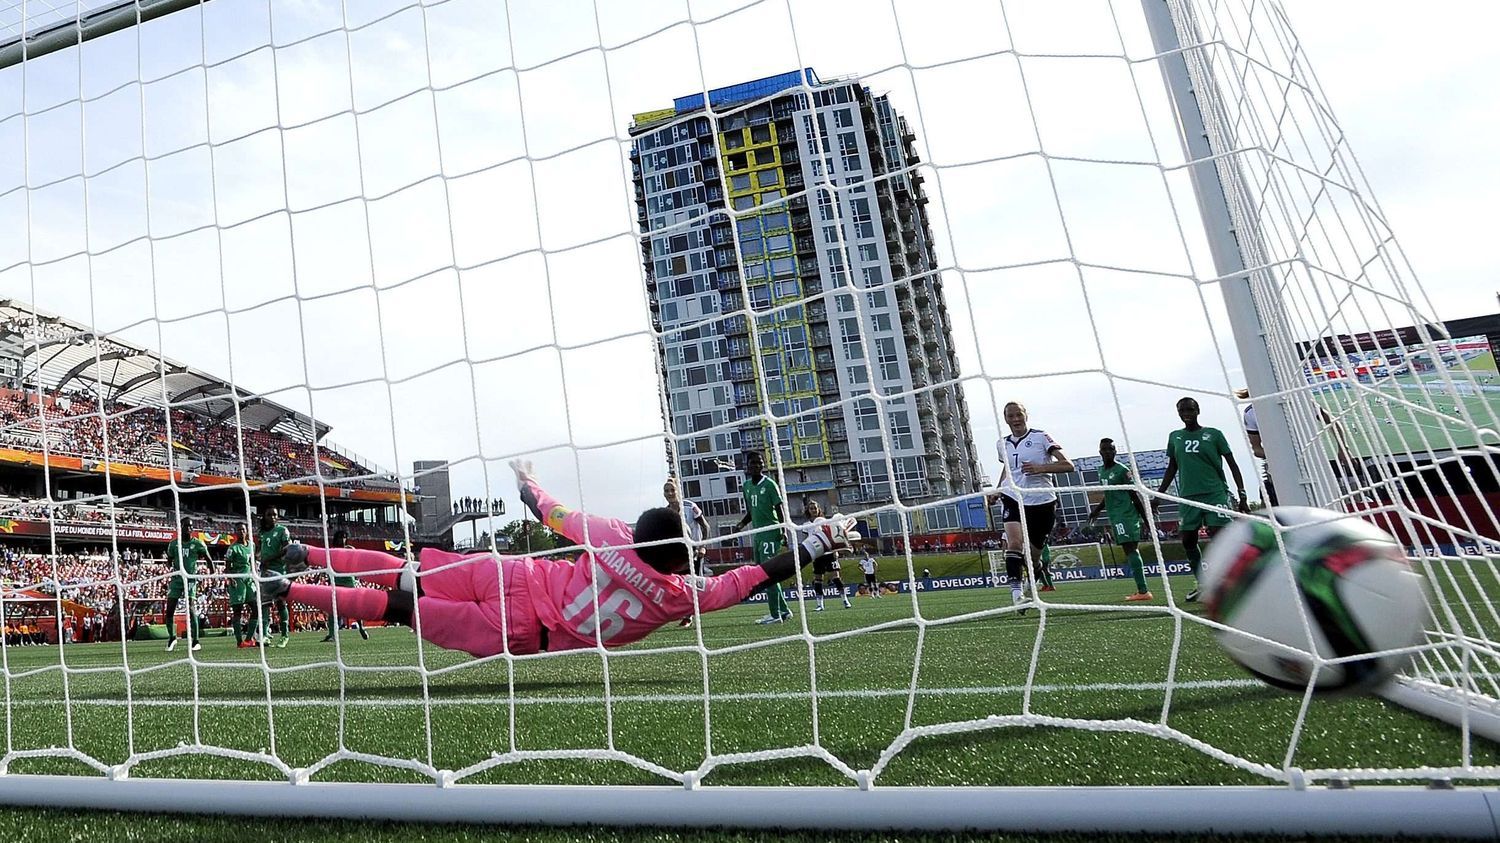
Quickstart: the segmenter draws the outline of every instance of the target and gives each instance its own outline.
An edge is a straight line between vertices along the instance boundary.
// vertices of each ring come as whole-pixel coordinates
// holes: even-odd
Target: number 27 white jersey
[[[1033,428],[1020,437],[1006,435],[998,442],[997,449],[1004,471],[1000,491],[1027,506],[1045,504],[1056,501],[1058,497],[1054,487],[1053,474],[1026,475],[1021,468],[1025,465],[1040,465],[1049,462],[1052,449],[1061,447],[1046,431]]]

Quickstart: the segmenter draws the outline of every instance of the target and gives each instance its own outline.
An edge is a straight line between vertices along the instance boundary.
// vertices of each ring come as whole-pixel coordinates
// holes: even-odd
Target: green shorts
[[[1133,516],[1116,520],[1112,518],[1109,526],[1114,542],[1118,544],[1140,543],[1142,534],[1142,524],[1140,517]]]
[[[190,579],[181,573],[176,573],[169,579],[167,587],[167,599],[179,600],[186,596],[191,599],[196,596],[196,581]]]
[[[752,543],[754,550],[754,560],[756,564],[763,564],[781,552],[784,548],[784,537],[780,529],[760,531],[752,536]]]
[[[353,588],[359,586],[357,577],[353,576],[342,576],[336,575],[332,577],[334,586],[341,587]]]
[[[231,577],[228,584],[228,593],[229,605],[234,606],[248,605],[254,603],[256,597],[254,580],[248,577]]]
[[[1231,523],[1231,516],[1187,504],[1183,504],[1180,511],[1180,531],[1185,532],[1195,532],[1203,527],[1216,528],[1225,526]],[[1187,500],[1228,509],[1229,501],[1227,492],[1184,496]]]

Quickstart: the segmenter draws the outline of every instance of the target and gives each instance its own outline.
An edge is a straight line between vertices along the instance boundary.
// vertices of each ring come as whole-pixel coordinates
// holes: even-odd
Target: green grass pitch
[[[1314,393],[1316,400],[1333,415],[1340,418],[1351,450],[1356,457],[1386,454],[1424,453],[1430,448],[1439,451],[1451,448],[1463,448],[1496,442],[1493,431],[1476,436],[1475,429],[1460,420],[1460,410],[1481,430],[1490,430],[1497,415],[1496,399],[1484,392],[1451,394],[1435,373],[1420,376],[1407,374],[1385,378],[1374,388],[1381,398],[1366,392],[1367,386],[1356,393],[1345,390]],[[1481,386],[1496,382],[1495,362],[1490,354],[1467,361],[1470,371]],[[1370,417],[1349,411],[1354,401],[1368,405]],[[1456,370],[1451,375],[1461,390],[1468,386],[1468,378]],[[1400,400],[1429,408],[1428,412],[1410,410]],[[1379,439],[1381,444],[1377,448],[1371,439]]]
[[[289,766],[310,767],[340,748],[458,770],[504,750],[594,749],[607,745],[611,718],[615,748],[672,770],[697,769],[709,739],[714,755],[819,745],[855,770],[869,768],[906,727],[1020,714],[1042,613],[963,618],[1010,602],[1005,589],[974,590],[855,599],[855,608],[802,613],[790,625],[756,626],[759,608],[742,606],[706,617],[700,633],[708,655],[710,703],[705,711],[698,630],[667,628],[608,659],[608,705],[604,659],[592,652],[516,661],[512,677],[504,660],[472,665],[466,656],[423,645],[431,719],[428,736],[416,638],[406,629],[376,629],[370,642],[342,633],[343,676],[319,633],[299,634],[285,650],[259,652],[235,650],[226,638],[208,638],[199,654],[166,653],[161,642],[68,646],[62,653],[71,672],[42,669],[59,663],[58,647],[8,648],[7,731],[12,751],[70,746],[109,765],[138,754],[199,743],[250,752],[272,751]],[[1176,621],[1170,614],[1048,608],[1030,698],[1030,713],[1058,717],[1160,723],[1254,763],[1282,766],[1301,699],[1248,681],[1197,623],[1184,622],[1170,707],[1166,688]],[[1143,735],[1033,726],[1013,726],[917,740],[894,757],[876,781],[884,785],[1255,784],[1267,781],[1172,740]],[[1369,696],[1315,700],[1293,760],[1301,768],[1448,766],[1462,763],[1459,732]],[[665,778],[618,761],[528,761],[496,767],[465,780],[474,783],[665,784]],[[851,784],[821,759],[793,758],[717,767],[705,784]],[[138,764],[134,777],[280,779],[281,773],[261,763],[185,755]],[[1067,583],[1046,598],[1055,604],[1116,604],[1130,589],[1126,582]],[[413,771],[343,760],[320,771],[316,779],[356,781],[425,781]],[[8,767],[12,773],[93,773],[84,763],[58,758],[17,758]],[[1472,763],[1500,764],[1495,747],[1476,740]],[[860,635],[807,642],[802,623],[815,637],[886,624]],[[933,624],[921,634],[910,622],[916,609]],[[124,655],[134,672],[128,679],[118,669]],[[32,816],[0,817],[0,828]],[[1179,596],[1189,581],[1173,579]]]

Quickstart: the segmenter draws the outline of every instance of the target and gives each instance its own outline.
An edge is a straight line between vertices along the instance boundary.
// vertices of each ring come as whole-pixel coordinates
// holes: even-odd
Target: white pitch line
[[[429,702],[435,707],[478,705],[499,707],[513,703],[517,706],[603,704],[608,699],[600,695],[585,696],[503,697],[434,697]],[[424,705],[421,698],[355,699],[341,701],[328,699],[272,700],[276,707],[336,708],[342,705],[354,708],[380,708]],[[1071,685],[1033,685],[1032,693],[1165,691],[1168,683],[1091,683]],[[1018,694],[1026,690],[1024,685],[918,689],[917,697],[987,696]],[[70,702],[76,706],[163,708],[193,706],[192,700],[137,699],[131,702],[115,699],[75,699]],[[803,691],[741,693],[710,694],[710,702],[805,700],[811,698],[811,693]],[[864,689],[854,690],[819,691],[818,700],[904,698],[910,693],[903,689]],[[702,703],[703,694],[647,694],[643,695],[614,695],[613,703]],[[1217,689],[1261,687],[1262,683],[1252,679],[1222,679],[1179,682],[1171,685],[1174,690]],[[266,708],[265,700],[223,700],[199,699],[199,707],[228,708]],[[12,706],[58,706],[57,700],[13,700]]]

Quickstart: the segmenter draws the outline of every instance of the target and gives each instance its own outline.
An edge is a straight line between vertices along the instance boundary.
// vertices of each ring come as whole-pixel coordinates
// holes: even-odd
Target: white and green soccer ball
[[[1230,659],[1270,685],[1301,693],[1311,682],[1319,693],[1368,691],[1385,682],[1411,659],[1405,649],[1421,643],[1428,612],[1423,578],[1412,570],[1400,545],[1391,536],[1371,523],[1327,510],[1303,507],[1279,507],[1268,512],[1272,522],[1240,520],[1222,531],[1208,547],[1203,560],[1201,591],[1208,617],[1230,628],[1214,633]],[[1320,665],[1314,655],[1326,659],[1349,659]]]

